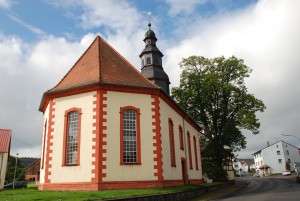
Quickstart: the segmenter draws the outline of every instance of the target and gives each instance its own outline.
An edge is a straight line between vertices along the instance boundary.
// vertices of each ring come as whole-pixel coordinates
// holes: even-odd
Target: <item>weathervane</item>
[[[150,30],[151,24],[151,12],[146,13],[148,14],[148,26]]]

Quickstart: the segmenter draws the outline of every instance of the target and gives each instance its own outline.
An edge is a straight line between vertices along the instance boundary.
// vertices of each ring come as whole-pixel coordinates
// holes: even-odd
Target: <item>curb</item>
[[[183,191],[172,193],[159,194],[149,195],[139,196],[126,198],[106,199],[104,200],[107,201],[171,201],[169,200],[176,201],[186,201],[205,194],[211,192],[233,185],[236,182],[232,181],[227,182],[227,183],[214,186],[208,186],[204,187],[200,186],[198,187],[200,188]]]

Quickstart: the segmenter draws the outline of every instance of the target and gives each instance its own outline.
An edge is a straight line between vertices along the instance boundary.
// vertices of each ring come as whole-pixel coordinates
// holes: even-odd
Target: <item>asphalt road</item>
[[[289,176],[279,176],[265,177],[261,178],[245,177],[237,178],[241,180],[246,180],[250,183],[248,185],[233,194],[227,196],[220,199],[215,199],[213,200],[234,201],[270,201],[268,200],[277,201],[300,201],[300,183],[297,183],[295,179],[295,175]]]

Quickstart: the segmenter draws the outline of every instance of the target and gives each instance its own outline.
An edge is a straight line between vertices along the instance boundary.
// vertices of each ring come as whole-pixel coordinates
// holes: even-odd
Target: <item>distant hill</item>
[[[254,159],[248,159],[250,158],[246,159],[242,159],[238,158],[238,161],[240,161],[253,162],[254,164]]]
[[[21,166],[26,167],[38,159],[39,158],[26,157],[22,157],[20,158],[21,162]]]

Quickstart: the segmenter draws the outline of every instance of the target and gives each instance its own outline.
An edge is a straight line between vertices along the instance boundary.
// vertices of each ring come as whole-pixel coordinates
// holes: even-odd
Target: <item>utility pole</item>
[[[18,154],[17,152],[16,157],[15,168],[14,175],[13,186],[13,190],[15,187],[15,180],[16,174],[17,164]]]

